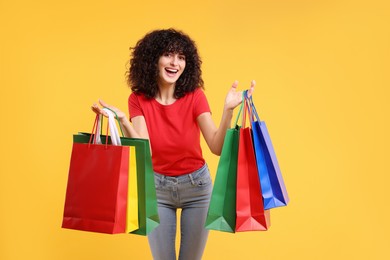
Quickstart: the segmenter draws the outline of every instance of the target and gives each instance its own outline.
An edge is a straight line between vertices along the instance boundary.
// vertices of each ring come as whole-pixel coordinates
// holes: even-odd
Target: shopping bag
[[[90,137],[87,142],[82,143],[74,142],[72,150],[66,194],[62,226],[64,228],[112,234],[125,232],[126,224],[127,193],[128,187],[129,147],[125,146],[105,144],[93,144]],[[93,132],[96,131],[95,127],[99,118],[97,115],[95,122]]]
[[[237,167],[237,184],[236,207],[236,232],[262,230],[267,230],[270,225],[270,221],[269,210],[265,211],[262,197],[260,183],[257,171],[256,160],[253,147],[250,127],[245,127],[247,103],[244,97],[243,102],[244,105],[242,127],[239,134],[238,160]]]
[[[133,231],[139,229],[138,214],[138,200],[137,177],[137,173],[136,152],[136,148],[133,146],[129,146],[130,148],[129,168],[128,183],[128,193],[127,206],[126,223],[126,227],[125,232],[128,233]]]
[[[157,204],[157,200],[155,187],[154,180],[154,172],[152,167],[152,163],[150,151],[149,142],[147,139],[126,138],[121,138],[122,144],[125,145],[132,145],[136,147],[137,178],[138,206],[138,214],[139,228],[131,232],[133,234],[143,235],[147,235],[158,226],[160,222],[158,213]]]
[[[237,167],[238,149],[239,127],[228,129],[226,133],[222,150],[217,170],[211,198],[205,225],[207,229],[229,232],[235,232],[236,218],[236,189]]]
[[[156,193],[154,181],[154,175],[149,145],[149,141],[146,139],[134,138],[120,137],[121,146],[127,146],[134,147],[136,151],[136,173],[137,182],[136,186],[137,190],[137,198],[136,200],[138,205],[137,209],[138,213],[138,228],[130,232],[133,234],[144,235],[149,234],[152,230],[158,226],[160,222],[158,214]],[[91,134],[81,132],[73,136],[74,142],[86,143],[91,137]],[[130,201],[129,208],[132,214],[127,221],[133,223],[135,222],[134,213],[131,209],[134,209],[134,203],[135,197],[133,197],[133,202]],[[109,144],[113,141],[105,135],[101,135],[98,139],[103,143],[107,142]],[[129,197],[132,193],[133,185],[130,184]],[[92,138],[96,138],[93,134]]]
[[[289,201],[288,195],[276,156],[265,122],[260,120],[259,116],[253,103],[252,97],[247,98],[248,106],[252,114],[251,120],[253,135],[253,141],[257,164],[258,172],[260,180],[263,199],[265,209],[269,209],[287,205]]]

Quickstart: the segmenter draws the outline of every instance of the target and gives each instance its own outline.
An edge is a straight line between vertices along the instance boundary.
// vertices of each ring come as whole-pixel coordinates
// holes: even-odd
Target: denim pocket
[[[207,185],[211,184],[212,180],[211,182],[211,178],[202,178],[204,179],[200,179],[196,181],[195,182],[196,186],[201,187],[207,186]]]
[[[204,187],[209,185],[212,184],[212,180],[211,179],[210,173],[207,167],[194,179],[194,182],[195,186],[200,187]]]

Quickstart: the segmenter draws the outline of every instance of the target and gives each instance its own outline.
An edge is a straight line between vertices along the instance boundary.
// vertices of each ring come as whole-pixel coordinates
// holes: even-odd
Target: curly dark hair
[[[183,54],[185,56],[186,64],[184,71],[177,81],[175,87],[174,96],[179,99],[188,93],[193,91],[199,88],[203,88],[204,83],[202,77],[201,64],[202,62],[197,50],[195,42],[187,35],[180,31],[170,28],[171,29],[157,30],[148,33],[140,40],[139,40],[134,48],[130,48],[132,51],[132,56],[130,60],[130,67],[127,73],[127,82],[133,92],[137,94],[142,94],[148,98],[154,98],[157,94],[159,89],[157,83],[157,78],[159,74],[158,67],[158,62],[160,57],[167,52]]]

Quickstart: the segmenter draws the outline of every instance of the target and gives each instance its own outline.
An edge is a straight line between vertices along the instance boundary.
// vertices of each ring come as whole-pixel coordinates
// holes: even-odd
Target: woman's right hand
[[[242,103],[243,91],[237,91],[238,83],[238,81],[235,81],[232,85],[232,86],[227,95],[225,99],[225,104],[224,109],[227,110],[231,110],[231,111],[236,107]],[[247,94],[249,98],[252,94],[255,88],[256,82],[253,80],[252,79],[250,88],[247,93]]]
[[[119,121],[127,120],[126,115],[126,114],[117,108],[108,104],[101,100],[99,100],[99,104],[104,108],[108,108],[116,113],[117,117],[118,117]],[[93,112],[94,112],[99,115],[100,114],[105,115],[103,116],[108,117],[108,115],[103,109],[99,107],[99,105],[95,103],[96,104],[93,104],[91,108]]]

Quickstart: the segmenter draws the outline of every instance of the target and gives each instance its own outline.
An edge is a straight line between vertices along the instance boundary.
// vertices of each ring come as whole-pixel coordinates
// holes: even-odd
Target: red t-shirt
[[[190,173],[198,169],[204,165],[205,161],[203,157],[200,142],[200,129],[197,123],[197,117],[204,112],[211,112],[205,94],[200,88],[187,94],[170,105],[162,105],[154,99],[146,99],[143,95],[133,93],[129,96],[128,103],[130,118],[131,119],[137,116],[144,116],[146,123],[151,144],[153,168],[155,172],[169,176],[176,176]]]

